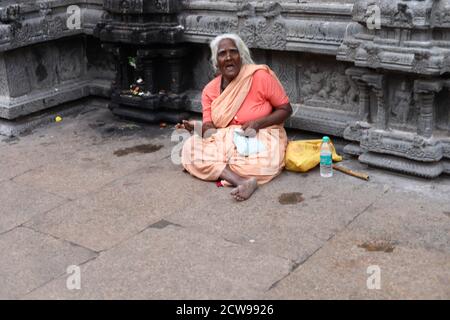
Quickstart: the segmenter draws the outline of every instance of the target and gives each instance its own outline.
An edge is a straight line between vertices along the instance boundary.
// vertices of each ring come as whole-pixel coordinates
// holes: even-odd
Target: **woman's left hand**
[[[255,120],[251,121],[249,121],[243,124],[241,128],[243,131],[243,135],[245,136],[252,137],[256,136],[257,133],[260,128],[259,122]]]

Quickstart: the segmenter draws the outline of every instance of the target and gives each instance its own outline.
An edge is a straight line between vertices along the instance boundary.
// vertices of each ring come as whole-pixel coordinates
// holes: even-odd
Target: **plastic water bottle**
[[[333,175],[332,160],[332,154],[331,149],[330,140],[328,136],[324,136],[322,140],[321,148],[320,153],[320,175],[323,177],[332,177]]]

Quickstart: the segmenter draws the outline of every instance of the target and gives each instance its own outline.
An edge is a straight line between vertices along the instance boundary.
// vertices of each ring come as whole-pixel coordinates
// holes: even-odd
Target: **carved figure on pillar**
[[[419,113],[417,130],[417,134],[424,137],[429,138],[433,135],[434,123],[434,111],[435,107],[434,104],[435,94],[442,89],[442,81],[416,80],[414,84],[414,90],[418,98],[419,102]]]

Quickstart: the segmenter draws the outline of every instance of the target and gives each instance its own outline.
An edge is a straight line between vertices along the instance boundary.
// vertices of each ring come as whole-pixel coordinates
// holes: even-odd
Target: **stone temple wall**
[[[108,98],[110,83],[115,74],[114,65],[101,48],[98,40],[92,37],[94,27],[104,13],[102,9],[102,1],[91,0],[87,1],[75,1],[62,0],[58,1],[0,1],[0,119],[15,120],[59,105],[63,103],[92,95],[100,95]],[[71,29],[67,28],[67,20],[71,14],[67,9],[70,5],[76,5],[80,10],[80,28]]]
[[[294,1],[273,2],[261,1],[244,2],[240,1],[186,1],[184,13],[180,16],[180,23],[185,26],[184,34],[186,39],[195,43],[206,43],[218,33],[231,32],[238,33],[250,47],[256,62],[268,64],[277,73],[289,96],[295,112],[286,126],[338,136],[342,136],[348,122],[357,120],[358,90],[345,73],[346,69],[353,66],[349,63],[336,61],[336,54],[346,32],[351,33],[355,27],[348,24],[351,20],[352,2],[342,1],[333,3],[320,1],[301,3]],[[198,54],[200,58],[194,68],[195,79],[201,79],[201,83],[195,85],[200,89],[206,81],[205,74],[212,76],[210,70],[205,70],[208,65],[208,49]],[[191,99],[197,107],[200,98],[197,94]]]
[[[238,33],[248,43],[256,62],[269,64],[277,74],[287,91],[295,111],[286,126],[342,137],[349,142],[344,152],[357,156],[362,163],[430,178],[450,172],[450,114],[449,110],[450,64],[450,0],[356,0],[314,1],[280,0],[276,1],[166,0],[56,0],[52,1],[0,1],[0,118],[12,120],[78,98],[94,94],[108,96],[113,89],[112,101],[129,101],[133,106],[123,106],[128,113],[150,119],[143,115],[155,113],[155,105],[176,101],[184,110],[201,111],[200,99],[201,89],[214,76],[210,67],[208,43],[214,36],[227,32]],[[136,52],[140,61],[138,67],[151,93],[151,98],[113,100],[132,80],[125,60],[129,52]],[[75,31],[66,28],[67,7],[74,4],[81,8],[81,27]],[[368,24],[375,11],[379,14],[379,26],[373,28]],[[162,59],[167,62],[167,73],[154,68]],[[161,77],[167,79],[164,84],[157,84]]]
[[[359,157],[360,161],[375,166],[426,177],[435,177],[449,170],[450,123],[448,83],[450,36],[448,28],[450,9],[449,1],[358,1],[325,2],[319,1],[308,2],[288,1],[271,2],[261,1],[185,1],[185,9],[179,20],[185,27],[185,38],[194,43],[204,43],[220,32],[238,32],[250,46],[256,49],[255,55],[257,62],[269,64],[279,76],[289,95],[295,112],[286,126],[343,137],[349,142],[344,151]],[[198,49],[198,58],[194,68],[195,89],[199,90],[206,81],[205,76],[208,51]],[[380,29],[367,28],[367,20],[374,3],[380,10]],[[192,93],[193,108],[199,107],[199,94]]]

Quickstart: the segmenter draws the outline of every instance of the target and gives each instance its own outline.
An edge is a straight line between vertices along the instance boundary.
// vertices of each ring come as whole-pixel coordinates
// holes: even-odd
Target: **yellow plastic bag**
[[[305,172],[317,166],[320,162],[320,149],[322,141],[320,138],[316,140],[306,140],[290,141],[287,147],[285,159],[285,167],[287,170],[299,172]],[[332,152],[332,159],[337,162],[342,161],[342,157],[337,154],[334,146],[330,141]]]

